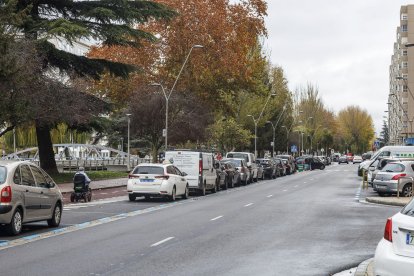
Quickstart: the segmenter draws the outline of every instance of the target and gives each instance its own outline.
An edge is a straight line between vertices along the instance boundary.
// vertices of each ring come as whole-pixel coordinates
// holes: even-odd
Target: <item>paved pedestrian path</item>
[[[91,190],[105,189],[118,187],[122,187],[127,185],[128,178],[120,178],[116,179],[112,179],[104,180],[92,181],[90,185],[90,186],[93,189]],[[73,183],[64,183],[62,184],[58,184],[59,187],[62,193],[69,193],[73,192]]]

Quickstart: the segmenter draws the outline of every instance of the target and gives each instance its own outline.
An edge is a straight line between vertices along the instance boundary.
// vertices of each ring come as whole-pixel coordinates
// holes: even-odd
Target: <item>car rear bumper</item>
[[[374,192],[375,191],[383,193],[397,193],[397,183],[393,183],[379,182],[374,180],[373,185]]]
[[[4,224],[5,223],[7,224],[11,222],[13,206],[9,205],[0,205],[0,224]]]
[[[392,243],[384,239],[382,239],[379,243],[376,249],[374,261],[374,268],[375,272],[374,275],[383,276],[387,275],[404,276],[408,276],[413,275],[414,258],[406,257],[394,254],[394,252]]]

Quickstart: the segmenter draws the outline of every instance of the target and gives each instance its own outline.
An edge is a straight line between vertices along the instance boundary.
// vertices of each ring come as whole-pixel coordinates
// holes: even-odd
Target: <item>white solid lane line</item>
[[[267,198],[270,198],[274,195],[268,195]]]
[[[283,192],[287,192],[289,190],[283,190]]]
[[[255,203],[250,203],[248,204],[247,204],[243,207],[248,207],[254,204]]]
[[[174,239],[174,237],[169,237],[165,239],[151,245],[151,247],[154,247],[166,242],[170,240]]]
[[[216,217],[210,220],[213,221],[218,220],[219,219],[223,217],[224,216],[220,216]]]

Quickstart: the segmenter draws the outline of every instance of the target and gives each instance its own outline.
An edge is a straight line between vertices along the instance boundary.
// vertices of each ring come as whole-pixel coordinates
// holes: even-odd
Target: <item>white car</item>
[[[154,197],[163,197],[168,198],[172,201],[176,200],[176,196],[180,196],[184,199],[187,199],[189,194],[189,189],[186,177],[186,173],[182,172],[172,164],[140,164],[129,174],[129,178],[127,186],[127,191],[129,195],[129,200],[134,201],[137,197],[144,196],[146,200]]]
[[[381,276],[410,276],[414,275],[414,201],[412,200],[403,210],[387,220],[383,238],[379,243],[375,252],[374,265],[375,272],[374,275]]]
[[[353,159],[353,164],[358,163],[362,163],[363,161],[362,157],[360,156],[355,155]]]

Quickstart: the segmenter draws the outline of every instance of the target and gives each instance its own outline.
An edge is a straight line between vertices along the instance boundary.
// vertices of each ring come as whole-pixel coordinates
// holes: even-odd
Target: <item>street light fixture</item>
[[[130,118],[131,114],[127,113],[129,114],[126,114],[126,115],[128,119],[128,134],[127,132],[128,139],[128,143],[127,147],[128,147],[127,151],[128,156],[127,161],[128,161],[127,166],[127,170],[130,171]]]
[[[176,78],[172,88],[171,89],[168,94],[168,96],[166,90],[162,84],[158,83],[153,83],[149,85],[152,86],[156,86],[161,87],[164,96],[166,101],[165,125],[165,132],[162,134],[165,134],[165,151],[167,151],[168,147],[168,117],[169,101],[171,96],[178,81],[179,77],[180,77],[187,62],[194,48],[204,48],[204,46],[200,45],[193,45],[190,50],[181,68],[179,73]]]

